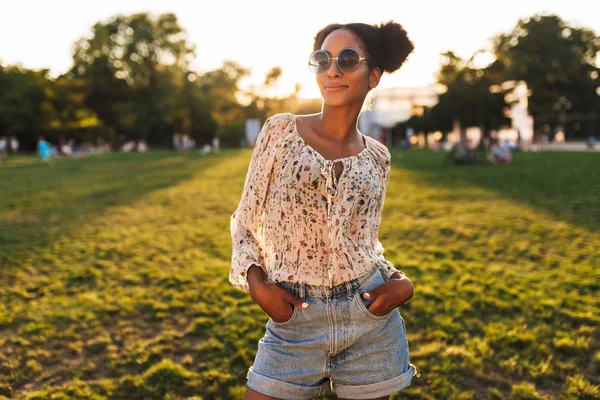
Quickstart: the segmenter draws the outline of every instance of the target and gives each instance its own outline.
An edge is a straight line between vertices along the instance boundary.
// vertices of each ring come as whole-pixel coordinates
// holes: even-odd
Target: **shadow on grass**
[[[569,152],[518,153],[513,154],[513,164],[500,166],[487,163],[483,165],[455,165],[444,162],[445,154],[414,150],[394,150],[393,161],[396,166],[419,174],[417,179],[424,179],[428,184],[441,186],[447,188],[457,188],[474,185],[500,193],[503,197],[510,198],[544,211],[556,219],[597,231],[600,229],[600,155],[595,153]]]
[[[214,155],[181,154],[165,151],[143,154],[125,154],[115,153],[95,156],[90,158],[57,160],[50,167],[33,157],[22,157],[0,169],[0,265],[16,265],[30,254],[34,254],[38,248],[49,245],[58,237],[68,236],[71,231],[100,215],[107,208],[129,204],[152,192],[176,185],[192,176],[207,165],[214,163]]]
[[[238,314],[223,312],[223,308],[249,304],[248,297],[227,283],[227,263],[230,252],[228,219],[242,190],[250,154],[248,150],[226,151],[220,155],[178,154],[171,152],[153,152],[145,154],[111,154],[85,159],[58,160],[53,166],[46,166],[34,159],[23,159],[0,171],[0,380],[0,396],[43,390],[83,397],[78,391],[111,393],[109,398],[162,398],[166,391],[188,396],[188,390],[219,398],[226,398],[243,383],[244,371],[251,362],[247,336],[253,335],[266,321],[255,307],[246,311],[243,329],[236,328]],[[98,388],[95,379],[111,379],[119,386]],[[11,359],[36,359],[28,364],[12,362],[7,366],[3,354],[10,354]],[[169,358],[174,361],[146,371],[160,360]],[[224,329],[220,323],[226,319],[236,330]],[[194,382],[187,387],[180,380],[193,377]],[[236,373],[220,373],[224,364]],[[42,392],[36,398],[50,398],[50,393]],[[183,364],[196,372],[190,373],[182,368]],[[25,355],[34,347],[36,355]]]

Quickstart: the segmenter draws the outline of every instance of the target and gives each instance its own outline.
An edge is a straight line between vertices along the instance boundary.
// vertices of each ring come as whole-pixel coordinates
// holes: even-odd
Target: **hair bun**
[[[389,21],[378,26],[378,33],[380,45],[380,61],[383,72],[393,72],[400,68],[409,55],[414,50],[414,46],[403,27],[399,24],[393,21]]]

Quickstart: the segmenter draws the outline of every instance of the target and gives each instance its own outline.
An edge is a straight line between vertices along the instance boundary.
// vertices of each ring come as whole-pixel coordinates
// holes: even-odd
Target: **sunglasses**
[[[368,59],[361,57],[355,49],[351,48],[344,48],[338,55],[338,57],[331,57],[327,51],[323,50],[317,50],[313,52],[309,58],[308,65],[310,71],[316,74],[322,74],[328,71],[332,60],[336,60],[337,65],[340,70],[348,73],[357,70],[361,61],[369,61]]]

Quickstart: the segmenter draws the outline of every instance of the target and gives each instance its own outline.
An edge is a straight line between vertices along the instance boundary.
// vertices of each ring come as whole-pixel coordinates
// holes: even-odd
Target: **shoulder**
[[[391,165],[391,154],[387,146],[375,139],[369,136],[365,135],[371,153],[384,171],[388,169]]]
[[[294,116],[292,114],[284,113],[276,114],[269,117],[264,123],[256,142],[256,147],[257,147],[264,151],[275,148],[277,143],[278,143],[293,131]]]
[[[279,113],[271,116],[266,120],[264,125],[267,129],[276,131],[281,130],[285,130],[291,126],[295,122],[294,115],[290,113]]]

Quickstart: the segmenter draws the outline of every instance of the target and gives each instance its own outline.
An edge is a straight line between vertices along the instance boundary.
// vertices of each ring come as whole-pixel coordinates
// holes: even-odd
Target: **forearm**
[[[260,266],[253,264],[248,268],[247,275],[247,279],[251,296],[252,296],[253,292],[253,288],[256,288],[265,283],[265,274],[263,270]]]

